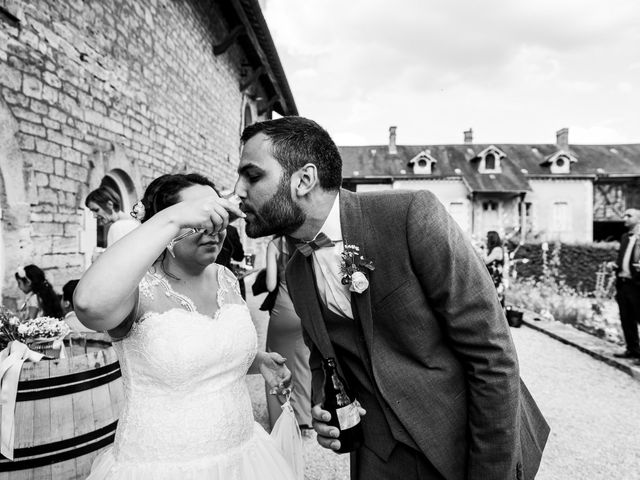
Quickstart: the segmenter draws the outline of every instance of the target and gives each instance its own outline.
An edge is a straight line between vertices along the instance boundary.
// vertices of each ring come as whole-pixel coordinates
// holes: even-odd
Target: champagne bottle
[[[338,373],[336,367],[336,363],[334,358],[327,358],[323,360],[323,367],[325,375],[324,384],[324,402],[322,408],[331,414],[331,419],[328,424],[337,428],[341,431],[338,439],[341,444],[340,449],[336,452],[341,453],[350,452],[356,450],[362,444],[363,438],[363,432],[357,403],[350,391],[345,381]]]

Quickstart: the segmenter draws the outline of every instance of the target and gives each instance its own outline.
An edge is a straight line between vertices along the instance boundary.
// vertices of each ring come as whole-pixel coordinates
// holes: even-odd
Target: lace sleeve
[[[227,268],[220,265],[218,268],[218,282],[219,286],[217,302],[219,308],[228,303],[240,304],[244,304],[244,301],[241,295],[239,283],[235,275]]]

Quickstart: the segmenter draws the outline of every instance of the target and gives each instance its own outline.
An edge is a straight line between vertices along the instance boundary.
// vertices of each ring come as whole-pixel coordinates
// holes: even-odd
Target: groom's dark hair
[[[342,167],[342,160],[337,147],[326,130],[313,121],[302,117],[290,116],[281,118],[254,123],[244,129],[241,138],[242,145],[261,132],[270,139],[272,146],[272,155],[282,166],[288,177],[308,163],[313,163],[317,167],[320,186],[326,190],[336,190],[340,188],[342,181],[341,173]]]

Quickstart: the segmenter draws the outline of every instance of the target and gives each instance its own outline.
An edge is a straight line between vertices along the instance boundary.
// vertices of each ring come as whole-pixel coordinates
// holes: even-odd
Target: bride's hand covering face
[[[228,199],[222,198],[210,187],[205,185],[194,185],[183,189],[180,193],[180,202],[166,209],[166,214],[174,218],[180,227],[187,228],[191,227],[206,229],[209,233],[214,235],[227,228],[230,218],[244,217],[244,213],[239,208],[238,204]]]
[[[177,235],[168,245],[167,249],[176,260],[205,266],[214,262],[222,247],[226,233],[226,227],[229,215],[222,202],[228,202],[224,199],[221,199],[211,187],[202,185],[194,185],[182,190],[179,196],[180,202],[166,209],[166,214],[176,219],[181,228]]]

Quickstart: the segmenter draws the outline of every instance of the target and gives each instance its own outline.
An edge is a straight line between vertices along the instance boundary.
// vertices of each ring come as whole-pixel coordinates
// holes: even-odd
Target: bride
[[[150,184],[136,210],[142,225],[108,248],[82,277],[75,292],[74,303],[78,317],[89,329],[108,330],[119,358],[124,382],[125,404],[119,420],[114,444],[95,459],[89,479],[266,479],[281,480],[294,479],[290,468],[267,433],[254,420],[245,374],[260,371],[271,388],[282,389],[291,377],[280,354],[257,352],[257,337],[248,308],[241,297],[237,281],[229,270],[214,263],[223,243],[229,214],[245,216],[235,205],[217,195],[210,180],[196,174],[162,175]]]

